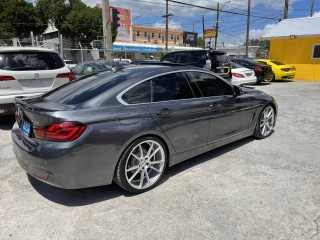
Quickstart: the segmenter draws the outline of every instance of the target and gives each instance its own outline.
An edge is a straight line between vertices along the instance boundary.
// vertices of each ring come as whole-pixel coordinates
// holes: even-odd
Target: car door
[[[207,105],[207,108],[210,113],[210,125],[208,139],[209,144],[238,134],[248,130],[250,119],[252,115],[251,102],[247,95],[244,94],[239,96],[235,96],[233,90],[232,86],[217,76],[203,72],[193,71],[189,73],[191,82],[197,84],[202,94]]]
[[[207,103],[201,98],[196,98],[188,81],[184,73],[171,73],[158,76],[150,80],[152,92],[151,97],[151,102],[149,105],[151,116],[163,131],[171,142],[177,153],[179,153],[200,147],[206,145],[209,127],[209,114],[207,108]]]

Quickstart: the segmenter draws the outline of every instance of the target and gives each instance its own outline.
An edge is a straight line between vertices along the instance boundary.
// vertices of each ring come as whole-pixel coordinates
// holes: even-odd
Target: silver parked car
[[[29,98],[16,98],[17,112],[15,124],[12,129],[13,149],[19,163],[24,170],[34,177],[54,186],[71,189],[110,184],[114,181],[127,191],[138,193],[151,189],[158,183],[167,167],[225,144],[253,135],[259,138],[265,138],[271,135],[276,122],[277,106],[274,98],[260,91],[233,86],[216,74],[206,70],[189,66],[131,65],[115,72],[102,72],[90,77],[74,81],[41,96]]]

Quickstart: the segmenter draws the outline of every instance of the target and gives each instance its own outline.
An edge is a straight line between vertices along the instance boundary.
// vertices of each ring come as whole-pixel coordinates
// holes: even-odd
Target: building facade
[[[165,28],[159,28],[146,26],[134,25],[132,27],[132,43],[139,44],[157,45],[161,46],[165,46],[165,32],[166,32]],[[183,31],[179,30],[175,30],[169,29],[168,32],[168,46],[183,46]]]
[[[296,67],[296,75],[294,79],[297,80],[320,81],[320,28],[315,26],[320,26],[320,17],[308,17],[306,18],[286,19],[277,24],[270,32],[263,36],[264,39],[268,39],[271,41],[270,46],[270,59],[272,59],[292,65]]]

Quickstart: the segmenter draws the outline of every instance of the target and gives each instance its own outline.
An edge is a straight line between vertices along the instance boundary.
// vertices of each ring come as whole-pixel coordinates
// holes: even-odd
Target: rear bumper
[[[254,77],[248,77],[243,79],[239,78],[233,77],[231,82],[233,85],[237,85],[240,86],[238,85],[249,84],[255,84],[257,81],[257,77],[253,76]]]
[[[294,72],[281,72],[281,74],[276,75],[275,78],[277,80],[289,80],[294,78],[296,73]]]
[[[75,141],[70,143],[54,143],[44,142],[36,146],[27,140],[26,140],[16,122],[12,130],[13,150],[17,160],[21,167],[30,175],[48,184],[58,187],[68,189],[76,189],[111,184],[113,176],[115,163],[113,166],[107,159],[92,153],[100,150],[92,149],[88,146],[83,146]]]

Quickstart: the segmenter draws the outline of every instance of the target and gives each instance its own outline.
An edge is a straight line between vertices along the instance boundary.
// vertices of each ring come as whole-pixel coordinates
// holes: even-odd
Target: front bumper
[[[70,143],[63,143],[43,142],[37,146],[27,139],[23,134],[16,123],[15,124],[12,130],[13,150],[17,160],[21,167],[30,175],[44,182],[57,187],[68,189],[76,189],[111,184],[113,176],[115,164],[111,164],[109,159],[100,157],[104,155],[99,155],[100,150],[94,146],[85,146],[76,142],[77,140]],[[105,146],[103,150],[107,150]]]

